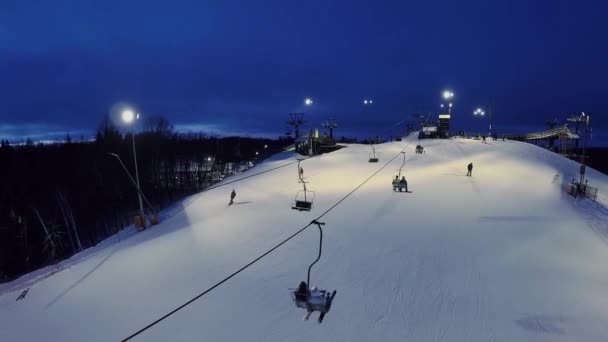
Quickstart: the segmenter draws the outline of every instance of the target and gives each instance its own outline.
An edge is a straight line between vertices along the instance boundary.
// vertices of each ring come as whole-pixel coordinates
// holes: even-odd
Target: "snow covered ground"
[[[608,271],[604,264],[608,257],[608,176],[588,169],[589,183],[601,188],[598,203],[568,196],[563,190],[567,180],[577,176],[578,164],[530,144],[508,141],[482,142],[462,139],[423,141],[427,154],[414,155],[415,139],[375,146],[380,163],[367,163],[369,146],[353,145],[336,152],[307,160],[302,165],[311,189],[317,191],[313,210],[308,213],[290,209],[298,188],[296,166],[290,166],[188,198],[165,212],[165,221],[140,234],[126,233],[63,263],[66,267],[49,276],[50,268],[0,286],[0,341],[120,341],[198,294],[269,249],[320,215],[407,146],[405,173],[413,194],[392,193],[390,183],[403,160],[400,156],[345,201],[324,216],[324,250],[320,262],[312,269],[312,285],[339,291],[322,325],[316,323],[317,312],[309,321],[303,321],[304,311],[294,306],[287,290],[306,278],[307,266],[317,257],[318,231],[314,226],[218,288],[137,337],[133,341],[595,341],[608,339]],[[280,154],[239,177],[294,161],[295,155]],[[236,206],[226,206],[233,186],[237,190]],[[467,163],[474,162],[473,177],[465,177]],[[26,287],[31,287],[24,301],[15,300]]]

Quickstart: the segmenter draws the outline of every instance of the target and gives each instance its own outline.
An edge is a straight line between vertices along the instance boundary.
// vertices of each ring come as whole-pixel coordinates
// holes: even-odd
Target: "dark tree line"
[[[81,139],[76,143],[68,134],[62,144],[35,144],[28,138],[24,145],[15,146],[4,140],[0,140],[0,282],[66,258],[85,248],[92,246],[130,224],[138,208],[136,190],[116,158],[108,153],[117,153],[133,175],[134,167],[131,135],[122,133],[106,118],[99,127],[94,141],[86,142]],[[135,135],[141,189],[157,211],[176,200],[201,190],[230,175],[241,172],[266,156],[277,152],[294,141],[287,139],[274,140],[238,137],[217,138],[201,134],[176,134],[168,120],[158,117],[147,120],[144,131]]]

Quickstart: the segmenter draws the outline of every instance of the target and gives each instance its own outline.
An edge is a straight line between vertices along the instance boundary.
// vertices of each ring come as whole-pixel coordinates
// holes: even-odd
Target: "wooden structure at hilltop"
[[[568,155],[572,153],[576,142],[580,139],[579,135],[570,131],[568,125],[563,126],[550,129],[549,130],[531,133],[517,134],[508,134],[504,137],[511,140],[528,141],[536,142],[545,141],[550,142],[557,140],[559,141],[559,153],[561,154]]]

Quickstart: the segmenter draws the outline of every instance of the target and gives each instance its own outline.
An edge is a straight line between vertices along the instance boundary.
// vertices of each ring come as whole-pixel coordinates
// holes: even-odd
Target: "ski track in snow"
[[[367,163],[369,146],[355,145],[305,161],[305,172],[310,188],[318,192],[311,213],[290,210],[294,195],[298,190],[296,167],[287,167],[210,192],[191,196],[163,212],[161,224],[139,234],[131,230],[119,244],[112,239],[61,264],[61,272],[42,270],[0,287],[0,341],[60,340],[65,341],[119,341],[199,293],[270,248],[323,212],[408,145],[404,173],[414,194],[395,194],[390,184],[403,160],[399,157],[324,218],[323,256],[311,273],[312,284],[338,293],[330,311],[319,326],[316,313],[303,322],[305,311],[294,307],[287,291],[305,278],[307,268],[317,255],[318,231],[313,227],[218,288],[137,337],[132,341],[404,341],[605,341],[608,334],[608,300],[604,294],[608,280],[602,261],[608,259],[608,213],[605,194],[608,176],[589,168],[589,183],[600,188],[598,202],[568,196],[562,189],[578,170],[578,164],[532,145],[509,141],[488,143],[463,139],[422,141],[426,154],[413,154],[417,141],[410,136],[407,141],[375,145],[380,163]],[[266,170],[294,160],[294,154],[269,159],[251,171]],[[236,187],[238,205],[227,207],[227,193]],[[23,301],[14,300],[28,285],[32,289]],[[474,162],[473,177],[465,177],[467,163]],[[558,173],[561,184],[551,181]]]

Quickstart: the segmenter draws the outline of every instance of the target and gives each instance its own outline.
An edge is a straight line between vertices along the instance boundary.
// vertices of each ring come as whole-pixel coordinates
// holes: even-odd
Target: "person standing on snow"
[[[467,176],[472,176],[473,165],[472,161],[470,164],[469,163],[467,167],[468,171]]]
[[[232,205],[234,202],[235,196],[236,198],[236,193],[234,189],[233,189],[231,193],[229,205]]]

